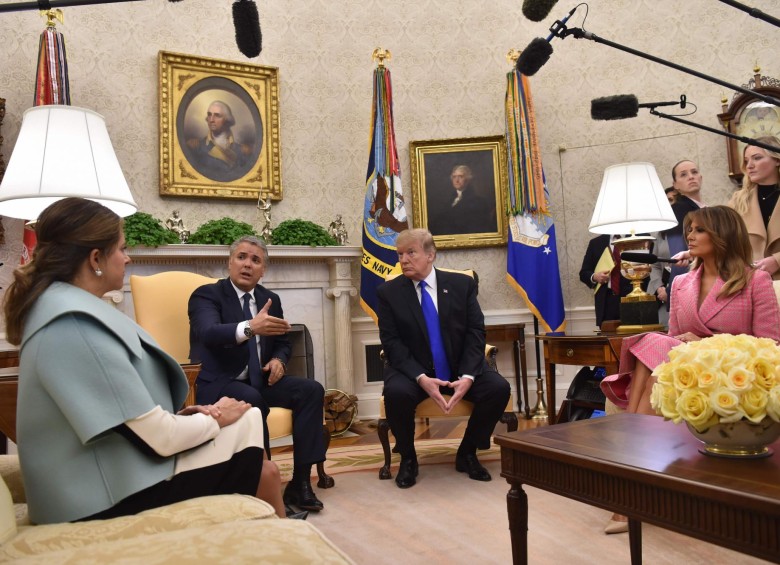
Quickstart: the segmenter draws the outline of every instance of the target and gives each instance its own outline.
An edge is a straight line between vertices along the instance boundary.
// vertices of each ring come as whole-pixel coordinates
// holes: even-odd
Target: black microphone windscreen
[[[262,47],[262,38],[257,7],[253,0],[238,0],[233,3],[232,10],[234,26],[236,34],[236,42],[239,50],[246,56],[250,58],[256,57],[260,54]]]
[[[638,114],[639,105],[637,97],[633,95],[617,95],[593,99],[591,102],[591,117],[595,120],[616,120],[636,117]]]
[[[519,72],[526,76],[533,76],[549,59],[553,51],[551,44],[543,38],[535,38],[529,44],[521,53],[518,58],[516,63],[516,67]]]
[[[622,252],[620,256],[622,260],[630,262],[646,264],[652,264],[660,262],[663,263],[677,263],[678,259],[657,257],[655,254],[643,252]]]
[[[646,264],[653,264],[658,262],[658,257],[652,253],[642,252],[622,252],[620,255],[621,260],[630,262]]]
[[[554,6],[557,2],[557,0],[524,0],[522,7],[522,12],[525,17],[534,22],[539,22],[548,16]]]

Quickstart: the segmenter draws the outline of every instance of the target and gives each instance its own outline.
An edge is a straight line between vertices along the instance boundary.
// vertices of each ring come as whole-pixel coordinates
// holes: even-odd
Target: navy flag
[[[363,221],[360,302],[363,309],[376,321],[376,289],[390,272],[400,272],[395,244],[398,233],[408,228],[407,217],[400,177],[400,171],[393,127],[391,73],[380,63],[374,72],[374,88],[371,129],[371,142],[366,182]]]

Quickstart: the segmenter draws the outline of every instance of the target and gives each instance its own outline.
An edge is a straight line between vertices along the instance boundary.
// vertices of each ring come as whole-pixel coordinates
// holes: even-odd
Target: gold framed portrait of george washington
[[[410,146],[410,160],[412,177],[413,226],[427,228],[432,234],[438,249],[499,246],[507,244],[507,227],[506,210],[508,178],[505,136],[491,136],[487,137],[418,141],[411,141]]]
[[[159,72],[160,194],[170,196],[243,199],[256,201],[261,194],[277,201],[282,199],[280,145],[278,72],[277,68],[160,51],[158,56]]]

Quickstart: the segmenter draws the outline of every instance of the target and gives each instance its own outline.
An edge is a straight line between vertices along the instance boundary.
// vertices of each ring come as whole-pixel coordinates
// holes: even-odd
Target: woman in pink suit
[[[684,231],[693,263],[690,272],[676,277],[672,284],[668,333],[646,333],[624,339],[621,350],[620,373],[603,378],[601,387],[607,397],[618,406],[630,413],[655,414],[650,405],[650,393],[656,380],[652,373],[656,366],[668,360],[668,352],[678,344],[694,341],[720,333],[737,334],[743,333],[759,337],[768,337],[780,342],[780,310],[769,273],[753,268],[751,246],[745,223],[737,212],[725,205],[702,208],[687,215],[684,222]],[[607,534],[627,532],[627,518],[614,514],[605,528]]]
[[[655,414],[650,405],[650,395],[655,379],[651,374],[656,366],[668,360],[668,351],[681,343],[699,340],[719,333],[746,334],[780,340],[780,311],[770,276],[767,272],[753,268],[750,242],[744,220],[732,209],[725,206],[712,206],[689,213],[684,222],[684,230],[693,262],[690,272],[674,279],[668,333],[648,333],[623,339],[619,374],[606,377],[601,385],[607,397],[618,406],[631,413]]]

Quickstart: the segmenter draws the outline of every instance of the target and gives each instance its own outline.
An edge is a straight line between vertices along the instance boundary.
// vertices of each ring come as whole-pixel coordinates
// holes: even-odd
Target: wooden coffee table
[[[677,425],[654,416],[621,414],[497,435],[494,440],[501,446],[502,474],[511,485],[507,498],[514,564],[527,564],[528,501],[521,485],[528,485],[629,516],[631,564],[641,564],[641,522],[651,524],[780,564],[780,440],[772,446],[776,453],[769,458],[746,460],[724,459],[701,454],[698,449],[701,445],[683,425]]]

